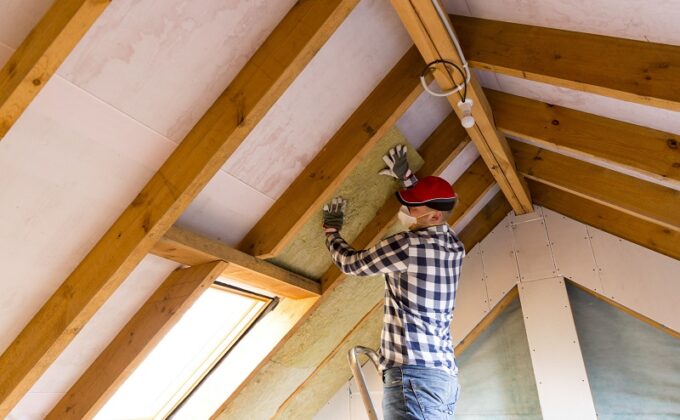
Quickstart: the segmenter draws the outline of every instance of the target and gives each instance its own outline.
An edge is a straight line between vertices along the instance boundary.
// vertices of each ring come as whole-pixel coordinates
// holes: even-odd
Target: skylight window
[[[203,293],[200,297],[122,385],[95,417],[100,420],[121,419],[161,419],[168,415],[191,391],[202,378],[229,349],[239,337],[266,307],[269,300],[251,294],[238,292],[225,287],[214,285]]]

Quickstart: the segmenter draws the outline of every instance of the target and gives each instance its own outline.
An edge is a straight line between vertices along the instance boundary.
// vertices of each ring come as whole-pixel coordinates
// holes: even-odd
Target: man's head
[[[457,201],[457,197],[452,187],[447,181],[440,177],[428,176],[418,181],[416,185],[411,188],[399,191],[396,194],[398,200],[406,207],[406,211],[411,218],[402,216],[402,219],[413,223],[404,223],[410,225],[410,229],[419,229],[425,227],[444,224],[446,223]]]

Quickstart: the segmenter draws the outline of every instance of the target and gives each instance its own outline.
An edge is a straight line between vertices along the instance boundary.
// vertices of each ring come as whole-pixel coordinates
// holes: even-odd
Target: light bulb
[[[472,128],[475,124],[475,120],[472,114],[471,107],[472,109],[473,102],[470,98],[466,98],[465,102],[459,101],[457,105],[462,112],[461,121],[462,126],[467,129]]]

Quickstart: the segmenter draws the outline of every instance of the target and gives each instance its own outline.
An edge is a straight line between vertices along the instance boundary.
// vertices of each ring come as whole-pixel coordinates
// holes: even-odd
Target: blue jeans
[[[434,420],[453,419],[454,412],[460,389],[457,376],[453,376],[441,369],[412,366],[402,366],[386,369],[383,373],[384,392],[383,397],[383,412],[385,420],[411,420],[415,419]]]

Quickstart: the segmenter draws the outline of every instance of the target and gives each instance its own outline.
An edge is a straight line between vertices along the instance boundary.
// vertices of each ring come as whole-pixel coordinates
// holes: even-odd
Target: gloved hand
[[[388,151],[383,157],[384,162],[386,163],[387,167],[379,172],[379,174],[393,177],[400,181],[408,178],[411,174],[407,158],[407,149],[406,145],[397,145]]]
[[[323,227],[326,233],[338,232],[342,228],[344,220],[344,215],[348,201],[340,197],[334,197],[330,203],[324,205],[323,210]]]

